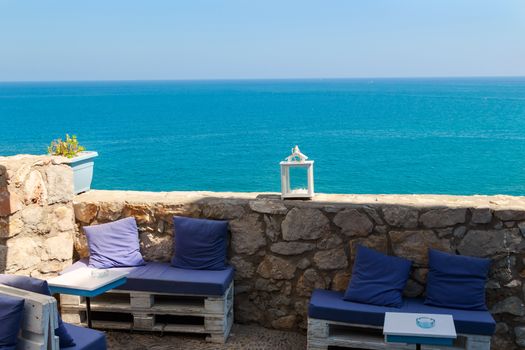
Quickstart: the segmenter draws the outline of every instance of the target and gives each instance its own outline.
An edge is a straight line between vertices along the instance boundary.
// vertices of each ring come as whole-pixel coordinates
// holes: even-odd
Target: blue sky
[[[60,0],[0,0],[0,81],[189,79],[290,78],[473,76],[525,76],[525,0],[327,0],[321,1],[297,0],[189,0],[185,1],[161,0],[96,0],[82,1]]]

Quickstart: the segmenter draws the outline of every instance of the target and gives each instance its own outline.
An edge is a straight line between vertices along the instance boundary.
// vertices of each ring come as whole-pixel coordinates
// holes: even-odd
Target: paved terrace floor
[[[109,350],[141,350],[143,349],[152,350],[221,350],[229,349],[236,350],[240,349],[247,350],[302,350],[306,349],[306,336],[295,332],[288,332],[266,329],[260,326],[242,325],[234,325],[227,343],[223,345],[210,343],[205,342],[203,337],[199,336],[171,334],[165,334],[161,336],[157,333],[108,332],[108,345]]]

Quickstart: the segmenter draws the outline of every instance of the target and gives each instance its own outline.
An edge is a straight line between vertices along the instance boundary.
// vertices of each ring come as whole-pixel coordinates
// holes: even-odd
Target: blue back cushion
[[[344,295],[344,300],[374,305],[400,307],[403,305],[402,293],[408,279],[412,262],[402,258],[392,256],[388,256],[368,248],[358,245],[356,256],[352,272],[352,276],[347,289]]]
[[[24,299],[0,294],[0,349],[5,350],[16,350],[17,337],[20,330],[24,307]]]
[[[490,259],[462,256],[450,254],[431,249],[429,251],[429,271],[427,279],[425,304],[443,307],[473,310],[487,310],[485,302],[485,285],[490,266]]]
[[[109,223],[84,227],[88,243],[90,253],[89,262],[89,267],[104,269],[104,268],[123,267],[131,267],[144,265],[145,263],[141,254],[137,227],[135,218],[130,217]]]
[[[222,270],[226,268],[226,257],[228,222],[223,221],[189,218],[174,216],[174,255],[172,259],[172,266],[183,269],[212,270]]]
[[[45,295],[51,295],[47,282],[43,280],[26,276],[14,275],[0,274],[0,284],[7,285],[16,288],[32,292]],[[60,347],[67,347],[74,346],[75,344],[74,340],[67,331],[59,314],[58,321],[58,327],[55,331],[55,335],[59,337]]]

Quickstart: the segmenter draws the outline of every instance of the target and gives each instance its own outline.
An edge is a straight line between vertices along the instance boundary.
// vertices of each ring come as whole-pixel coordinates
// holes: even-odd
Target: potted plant
[[[48,148],[48,154],[58,156],[62,156],[70,159],[67,163],[73,169],[74,177],[74,190],[75,194],[84,192],[90,189],[93,175],[94,158],[98,156],[98,152],[86,151],[84,147],[80,146],[76,136],[66,134],[66,140],[58,139],[53,140]]]

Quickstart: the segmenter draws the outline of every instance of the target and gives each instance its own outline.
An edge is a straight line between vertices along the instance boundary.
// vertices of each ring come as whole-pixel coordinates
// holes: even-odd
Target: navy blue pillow
[[[431,249],[429,251],[429,271],[427,279],[425,304],[443,307],[473,310],[487,310],[485,299],[485,285],[490,266],[490,259],[462,256],[450,254]]]
[[[16,288],[36,293],[50,296],[51,294],[46,281],[35,278],[24,276],[16,275],[0,274],[0,284],[2,284]],[[55,331],[55,335],[59,337],[59,344],[61,348],[74,346],[76,345],[73,338],[69,334],[66,329],[59,314],[58,321],[58,327]]]
[[[189,218],[174,216],[174,255],[171,263],[174,267],[186,269],[209,270],[222,270],[226,268],[226,246],[228,227],[228,221],[223,221]]]
[[[388,256],[371,249],[358,245],[350,282],[344,295],[343,299],[349,301],[374,305],[400,307],[403,305],[402,293],[408,279],[412,262],[406,259],[393,256]]]
[[[0,299],[0,350],[15,350],[18,339],[18,334],[20,330],[24,307],[24,299],[1,294]]]

